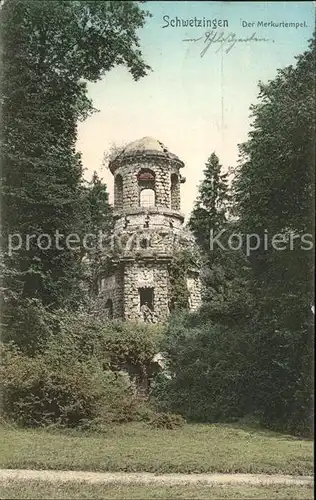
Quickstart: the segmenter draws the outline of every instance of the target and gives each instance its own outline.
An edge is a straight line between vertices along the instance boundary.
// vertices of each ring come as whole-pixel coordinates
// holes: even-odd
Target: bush
[[[64,344],[68,344],[70,350],[76,346],[76,355],[82,360],[95,357],[103,367],[115,372],[123,370],[127,372],[132,380],[139,386],[146,387],[153,376],[159,371],[159,367],[153,361],[154,355],[158,353],[164,336],[164,326],[118,320],[104,321],[83,314],[75,315],[65,314],[61,316],[60,331],[56,337],[56,342],[60,342],[61,335]]]
[[[164,335],[164,328],[160,325],[155,325],[143,323],[131,322],[126,322],[117,320],[109,322],[103,330],[103,341],[104,351],[108,353],[111,359],[111,363],[114,368],[122,367],[131,368],[135,374],[144,375],[149,375],[153,358],[160,350],[160,346]]]
[[[124,422],[136,418],[137,402],[135,389],[126,375],[103,370],[94,359],[82,363],[75,359],[68,363],[65,357],[56,358],[56,354],[48,350],[42,355],[30,358],[20,353],[15,349],[9,346],[2,348],[2,363],[0,369],[0,379],[2,388],[3,408],[6,417],[24,426],[33,426],[53,424],[73,427],[83,425],[87,426],[87,422],[101,424],[106,424],[112,422]]]
[[[2,341],[8,343],[13,342],[21,351],[27,355],[32,356],[41,351],[45,348],[45,344],[48,340],[59,328],[59,322],[58,315],[48,311],[38,299],[12,299],[8,302],[4,302],[2,309],[2,321],[3,325],[2,337]]]
[[[185,420],[182,416],[178,414],[168,413],[159,413],[154,416],[153,417],[149,422],[150,427],[160,429],[170,429],[172,430],[183,426],[185,422]]]
[[[159,352],[161,343],[164,336],[164,328],[160,325],[156,325],[118,320],[104,321],[97,319],[86,314],[77,315],[65,313],[61,315],[60,326],[60,331],[57,336],[57,341],[62,333],[67,338],[71,339],[71,344],[76,344],[78,354],[83,359],[88,359],[92,356],[98,358],[100,362],[107,362],[109,368],[116,371],[123,368],[126,369],[130,368],[132,373],[139,374],[149,372],[153,357]]]
[[[157,413],[155,409],[150,403],[149,401],[140,401],[136,412],[136,420],[140,422],[148,422],[152,420],[156,415]]]
[[[295,324],[290,328],[283,327],[281,319],[255,313],[245,322],[222,322],[217,315],[215,321],[209,317],[210,311],[203,310],[196,314],[177,314],[170,320],[163,349],[171,379],[162,375],[156,378],[151,392],[160,410],[179,413],[189,420],[204,422],[235,421],[247,415],[255,418],[265,427],[298,435],[310,436],[313,429],[313,382],[312,377],[313,355],[313,344],[309,324],[295,331]]]
[[[23,426],[51,425],[75,427],[82,426],[87,429],[100,428],[110,422],[123,422],[133,420],[149,420],[154,412],[137,398],[137,384],[146,382],[157,368],[152,362],[153,356],[158,352],[163,332],[162,326],[116,321],[102,321],[83,313],[72,314],[66,311],[60,311],[56,314],[47,313],[36,304],[31,307],[36,319],[36,310],[40,313],[37,320],[31,324],[36,325],[36,335],[30,338],[37,339],[30,351],[26,343],[17,343],[6,338],[6,343],[2,347],[2,364],[0,370],[0,381],[2,385],[3,409],[7,418]],[[41,330],[45,331],[42,341],[39,342]]]
[[[251,344],[245,332],[235,330],[230,326],[217,324],[210,321],[199,325],[195,317],[188,314],[179,314],[170,321],[165,344],[165,353],[171,378],[163,377],[157,378],[153,391],[153,395],[156,399],[158,407],[164,411],[176,412],[193,421],[212,422],[235,420],[250,412],[250,408],[252,404],[249,387],[252,382],[251,371],[252,367],[251,352]]]

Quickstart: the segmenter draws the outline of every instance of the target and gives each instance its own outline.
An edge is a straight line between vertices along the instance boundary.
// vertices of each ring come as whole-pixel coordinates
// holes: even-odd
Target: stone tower
[[[149,137],[145,137],[126,146],[108,165],[114,177],[114,230],[111,240],[112,250],[111,264],[100,280],[100,293],[107,315],[116,318],[123,318],[127,320],[146,319],[144,312],[150,310],[149,321],[159,322],[164,320],[170,312],[170,288],[169,269],[175,252],[183,248],[195,248],[195,242],[193,236],[183,228],[184,217],[180,211],[180,184],[186,181],[179,172],[185,165],[177,156],[173,154],[158,140]],[[191,268],[186,278],[189,295],[189,308],[195,310],[200,304],[201,291],[198,268]]]

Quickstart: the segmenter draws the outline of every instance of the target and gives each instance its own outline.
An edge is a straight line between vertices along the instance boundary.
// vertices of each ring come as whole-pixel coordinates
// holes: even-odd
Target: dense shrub
[[[179,313],[170,320],[164,345],[164,349],[168,370],[171,374],[171,379],[162,374],[157,377],[152,388],[152,393],[160,410],[180,413],[187,419],[204,422],[233,421],[246,416],[253,417],[266,427],[299,435],[310,435],[313,421],[313,384],[310,367],[312,366],[312,343],[307,341],[305,337],[310,336],[308,324],[299,331],[278,327],[273,318],[262,317],[254,311],[252,317],[235,323],[220,318],[217,310],[215,321],[209,309],[196,314]]]
[[[160,325],[153,325],[145,323],[127,322],[117,320],[109,323],[103,330],[103,339],[105,351],[110,355],[111,361],[113,367],[133,367],[136,373],[145,374],[149,374],[154,355],[159,352],[164,332],[164,327]]]
[[[181,413],[185,418],[197,421],[212,422],[236,419],[251,411],[252,403],[249,394],[251,379],[252,354],[251,347],[247,333],[240,333],[231,327],[210,322],[198,325],[197,319],[188,314],[182,314],[171,319],[165,344],[166,355],[169,370],[172,375],[170,379],[160,376],[153,387],[153,394],[160,408],[165,411],[175,411]]]
[[[162,327],[117,321],[104,322],[84,314],[72,314],[60,310],[58,315],[45,314],[56,323],[42,323],[42,317],[36,324],[47,330],[42,342],[35,344],[30,353],[23,343],[7,342],[2,346],[2,362],[0,372],[3,400],[3,409],[7,418],[26,426],[54,424],[68,426],[83,426],[87,428],[95,428],[110,422],[121,422],[131,420],[148,420],[154,413],[137,397],[137,385],[152,374],[154,369],[152,361],[154,355],[158,352],[162,334]],[[35,335],[39,338],[40,327]]]
[[[118,320],[105,321],[86,314],[70,314],[65,312],[60,314],[60,329],[61,333],[71,337],[84,357],[96,356],[101,359],[107,352],[110,356],[111,360],[113,366],[120,366],[129,364],[135,366],[144,366],[149,365],[154,355],[159,351],[161,341],[163,337],[164,327],[145,323],[133,322]]]
[[[144,399],[139,401],[137,408],[135,420],[141,422],[148,422],[150,421],[156,416],[157,412],[155,406],[152,402],[152,401],[148,399]]]
[[[136,384],[143,387],[147,387],[150,380],[159,368],[153,361],[153,357],[159,352],[164,333],[164,327],[160,325],[154,325],[136,322],[125,322],[121,320],[104,321],[85,315],[70,315],[64,314],[61,319],[60,330],[56,338],[58,343],[62,337],[65,345],[70,340],[69,348],[77,347],[77,355],[82,359],[89,359],[93,356],[98,359],[99,363],[105,368],[116,372],[124,369]]]
[[[1,314],[2,326],[1,330],[3,342],[13,342],[24,353],[31,356],[43,350],[47,341],[53,334],[59,332],[59,319],[58,315],[51,312],[42,305],[41,301],[34,299],[24,299],[13,297],[7,300],[3,299],[1,306],[2,316]]]
[[[125,374],[104,371],[96,360],[81,362],[76,359],[69,360],[68,354],[61,356],[49,349],[43,354],[31,358],[19,353],[16,349],[9,347],[2,347],[2,362],[0,370],[4,413],[7,418],[25,426],[47,425],[52,423],[64,426],[76,426],[97,421],[98,423],[121,422],[131,420],[136,417],[137,403],[135,388]]]
[[[313,378],[312,374],[313,356],[312,327],[307,324],[300,328],[285,328],[268,319],[264,323],[258,324],[254,339],[254,346],[258,354],[255,363],[256,389],[252,392],[261,424],[272,429],[289,432],[296,435],[310,436],[313,432]]]
[[[150,427],[160,429],[170,429],[170,430],[178,428],[183,426],[185,422],[185,420],[182,416],[178,414],[168,413],[159,413],[153,416],[153,417],[148,423]]]

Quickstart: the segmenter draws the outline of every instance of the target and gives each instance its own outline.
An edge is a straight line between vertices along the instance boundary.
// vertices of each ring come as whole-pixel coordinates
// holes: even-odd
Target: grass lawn
[[[271,500],[278,499],[313,499],[313,487],[303,486],[228,486],[220,487],[192,485],[174,486],[140,486],[134,485],[124,486],[115,484],[111,485],[91,484],[70,482],[68,483],[51,483],[33,481],[29,482],[9,482],[0,484],[0,499],[63,499],[67,498],[76,499],[130,499],[197,499],[267,499]]]
[[[309,475],[313,473],[313,442],[255,428],[234,424],[230,425],[218,424],[188,424],[178,430],[152,430],[144,423],[132,423],[109,428],[107,432],[100,434],[85,434],[77,432],[60,432],[37,429],[33,430],[15,429],[8,426],[0,426],[1,453],[0,458],[0,468],[58,469],[71,470],[148,472],[169,473],[173,472],[194,473],[211,472],[234,473],[279,473],[297,475]]]

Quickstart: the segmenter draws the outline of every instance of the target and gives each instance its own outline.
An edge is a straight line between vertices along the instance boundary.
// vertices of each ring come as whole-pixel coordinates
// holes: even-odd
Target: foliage
[[[228,309],[214,314],[214,308],[205,307],[197,314],[180,313],[171,318],[164,345],[162,347],[171,379],[161,375],[156,379],[152,389],[152,396],[161,410],[179,412],[189,420],[206,422],[231,421],[247,416],[252,416],[257,419],[265,426],[288,431],[294,434],[308,435],[312,426],[312,379],[302,368],[302,361],[310,366],[313,349],[311,345],[303,351],[302,344],[306,346],[305,337],[309,334],[302,329],[299,336],[293,334],[293,330],[275,329],[273,322],[266,317],[259,320],[257,311],[249,309],[243,319],[241,309],[233,310],[230,318]],[[216,317],[216,322],[209,318]]]
[[[249,376],[253,373],[249,362],[253,354],[251,348],[251,332],[247,323],[253,313],[253,301],[248,285],[250,267],[246,257],[242,251],[236,251],[229,248],[228,239],[236,230],[236,222],[229,218],[231,206],[231,195],[228,183],[228,174],[223,174],[218,158],[214,152],[207,161],[203,180],[199,188],[199,193],[188,225],[195,235],[203,256],[201,275],[203,286],[203,303],[198,314],[176,314],[170,321],[164,348],[169,370],[173,374],[171,379],[161,377],[154,386],[153,393],[161,409],[179,412],[191,420],[215,422],[236,419],[251,411],[252,405],[249,399]],[[220,244],[211,245],[211,230],[214,237],[221,232]]]
[[[86,209],[82,216],[81,223],[81,232],[82,241],[85,242],[85,248],[82,248],[82,264],[84,281],[84,285],[87,291],[85,305],[88,306],[95,298],[99,291],[99,280],[101,272],[105,270],[106,265],[104,251],[105,246],[113,227],[112,208],[109,202],[109,197],[106,184],[99,177],[95,171],[90,182],[83,186],[83,208]]]
[[[169,265],[170,287],[169,295],[170,311],[188,309],[189,305],[189,292],[187,286],[187,276],[191,268],[195,269],[197,264],[196,260],[197,256],[193,254],[191,250],[183,250],[174,252],[172,260]]]
[[[97,234],[99,230],[105,234],[111,230],[113,222],[112,217],[112,208],[109,202],[109,197],[106,185],[96,172],[94,172],[91,181],[84,186],[83,187],[83,191],[85,200],[85,204],[87,212],[86,216],[82,224],[86,234]],[[88,247],[89,245],[89,239],[88,241]]]
[[[252,374],[253,353],[250,335],[234,325],[227,325],[210,321],[205,314],[204,316],[181,313],[171,319],[165,343],[165,353],[168,369],[172,375],[169,380],[165,378],[155,385],[153,395],[157,400],[157,404],[164,410],[177,411],[190,420],[206,422],[229,421],[243,416],[252,410]]]
[[[135,392],[128,378],[122,375],[102,370],[99,364],[93,359],[85,362],[81,362],[73,357],[71,352],[67,350],[68,345],[58,349],[48,348],[43,354],[30,358],[23,355],[14,349],[4,348],[3,358],[1,368],[1,383],[3,390],[3,404],[5,416],[21,425],[28,426],[48,425],[53,423],[57,425],[75,427],[73,426],[92,424],[96,421],[100,424],[112,422],[119,422],[133,419],[137,405]]]
[[[161,380],[153,389],[163,410],[178,411],[188,418],[204,421],[228,420],[248,415],[257,416],[264,425],[298,434],[309,434],[312,429],[313,358],[312,317],[311,306],[313,302],[312,281],[312,254],[310,241],[313,230],[312,214],[314,165],[315,89],[314,67],[315,57],[315,38],[308,51],[297,58],[297,66],[279,70],[277,77],[265,85],[260,83],[259,103],[251,108],[254,120],[248,141],[240,147],[240,164],[234,173],[232,214],[235,219],[227,220],[224,208],[230,199],[224,201],[226,190],[225,178],[220,188],[219,163],[215,155],[208,164],[190,224],[207,258],[203,274],[206,291],[204,303],[198,315],[178,315],[173,318],[168,328],[165,352],[172,378]],[[245,245],[239,251],[227,250],[227,240],[233,232],[245,235],[258,235],[261,241],[257,249],[247,254]],[[213,227],[226,230],[221,242],[226,249],[208,250],[208,230]],[[271,237],[278,233],[286,247],[281,251],[271,246]],[[268,234],[269,245],[266,249],[264,234]],[[217,194],[220,202],[215,202]]]
[[[114,369],[118,367],[130,367],[133,373],[141,377],[150,375],[154,356],[159,352],[164,333],[164,327],[160,325],[119,321],[112,321],[109,325],[109,329],[104,330],[104,348],[111,358],[111,365]]]
[[[26,332],[18,314],[15,320],[16,329],[9,339],[4,338],[1,380],[3,391],[3,407],[7,417],[20,424],[29,426],[53,424],[67,426],[80,426],[86,429],[99,429],[106,423],[148,419],[155,412],[137,399],[137,390],[139,385],[154,375],[158,368],[153,361],[154,354],[158,353],[164,330],[160,326],[118,321],[103,321],[83,313],[72,313],[60,310],[52,313],[44,309],[39,302],[29,301],[28,308],[21,309],[21,316],[26,310],[30,328]]]
[[[151,427],[159,429],[169,429],[171,430],[176,429],[183,426],[185,422],[185,421],[181,415],[169,413],[158,413],[149,421],[148,425]]]
[[[91,103],[86,94],[86,81],[96,81],[117,65],[125,65],[136,81],[150,70],[144,62],[140,51],[137,30],[144,25],[147,14],[136,2],[78,1],[45,0],[40,2],[28,0],[7,0],[2,6],[0,13],[2,70],[0,82],[2,97],[2,121],[1,139],[2,157],[2,186],[3,250],[6,269],[11,271],[11,275],[4,274],[4,288],[12,288],[13,284],[24,298],[36,298],[42,300],[43,304],[56,308],[67,305],[72,308],[78,307],[83,299],[80,284],[84,278],[81,259],[82,255],[80,244],[77,250],[66,248],[64,238],[72,233],[81,234],[82,227],[81,222],[87,213],[85,190],[82,185],[82,167],[80,154],[76,152],[77,124],[94,111]],[[54,240],[56,232],[62,235],[62,251],[53,244],[50,249],[46,249],[47,236],[41,243],[41,249],[35,239],[44,233]],[[10,253],[8,247],[9,234],[20,234],[24,243],[21,250]],[[26,243],[27,235],[34,235],[28,247]],[[91,224],[96,223],[92,216]]]
[[[253,124],[248,141],[240,147],[240,163],[237,169],[234,184],[235,212],[239,219],[239,228],[244,233],[260,235],[261,244],[249,257],[252,272],[249,285],[254,299],[256,313],[253,319],[254,340],[258,350],[257,364],[260,371],[260,389],[261,393],[260,408],[265,423],[297,432],[311,429],[312,415],[313,317],[311,311],[313,300],[312,274],[314,261],[312,248],[313,220],[315,145],[315,35],[307,51],[297,57],[297,64],[278,71],[276,78],[266,84],[260,83],[259,103],[252,107]],[[276,248],[271,245],[271,237],[278,235],[279,243]],[[264,234],[268,234],[269,246],[264,248]]]
[[[229,240],[236,230],[236,222],[230,217],[232,208],[231,204],[232,200],[228,179],[228,173],[222,173],[223,167],[214,151],[205,163],[204,176],[199,188],[198,196],[191,214],[188,225],[195,236],[203,255],[203,265],[201,275],[203,286],[203,302],[210,305],[215,309],[221,308],[226,302],[231,302],[233,295],[237,298],[247,286],[248,264],[242,251],[237,251],[230,248]]]
[[[55,333],[59,332],[59,319],[57,315],[44,308],[40,300],[34,299],[15,300],[10,299],[10,307],[6,307],[2,309],[2,342],[7,343],[12,342],[20,351],[29,356],[32,356],[37,353],[42,352],[45,347],[46,343],[51,337]]]
[[[314,163],[315,159],[314,137],[315,129],[315,35],[307,51],[296,57],[297,63],[295,67],[291,66],[279,70],[275,79],[265,84],[259,82],[259,103],[251,107],[253,121],[248,141],[240,146],[240,164],[236,171],[235,190],[236,211],[242,218],[242,223],[246,228],[250,227],[254,230],[262,228],[280,230],[292,229],[296,231],[309,232],[313,223],[311,216],[313,208]]]
[[[156,414],[157,412],[155,407],[152,403],[152,401],[144,398],[142,401],[140,397],[138,403],[135,420],[138,422],[148,422],[152,420]]]
[[[160,345],[164,336],[164,327],[160,325],[147,324],[143,323],[118,320],[111,320],[104,321],[84,313],[79,314],[66,312],[60,316],[60,332],[56,336],[56,343],[61,340],[61,335],[63,335],[63,343],[67,342],[71,345],[75,345],[80,359],[87,359],[95,357],[108,368],[116,372],[123,369],[130,370],[132,374],[139,376],[149,374],[151,367],[154,355],[158,353],[160,349]]]
[[[189,227],[193,232],[204,251],[208,253],[210,250],[210,231],[213,230],[215,234],[218,230],[222,228],[227,221],[227,214],[230,197],[228,185],[228,173],[222,174],[222,165],[220,165],[219,160],[214,151],[208,159],[205,165],[203,182],[201,182],[197,199],[189,221]]]

